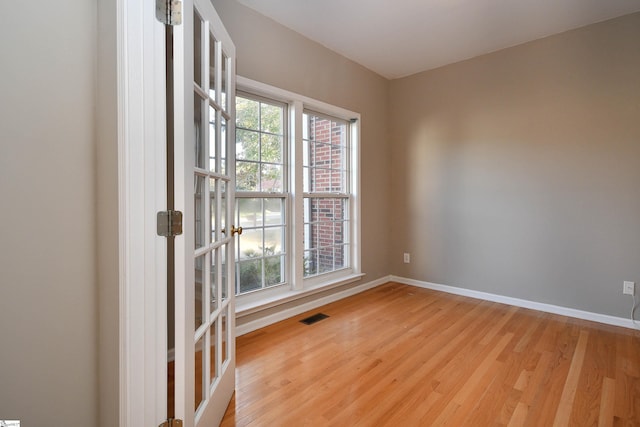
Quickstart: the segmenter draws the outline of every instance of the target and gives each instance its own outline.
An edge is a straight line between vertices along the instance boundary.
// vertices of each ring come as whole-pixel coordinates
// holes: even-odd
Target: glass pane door
[[[235,49],[210,2],[206,0],[188,0],[183,3],[183,25],[175,27],[174,54],[176,86],[175,155],[176,207],[184,212],[184,237],[176,237],[175,333],[175,418],[183,419],[185,426],[203,426],[218,425],[235,388],[234,283],[234,239],[231,233],[234,203],[234,165],[227,160],[235,153],[234,135]]]

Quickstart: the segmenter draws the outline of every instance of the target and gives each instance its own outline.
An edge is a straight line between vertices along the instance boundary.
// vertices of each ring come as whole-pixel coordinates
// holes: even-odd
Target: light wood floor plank
[[[510,307],[506,313],[500,319],[483,338],[480,342],[481,345],[487,345],[509,321],[518,310],[518,307]]]
[[[494,346],[489,354],[474,370],[473,374],[469,378],[463,385],[461,389],[455,394],[452,400],[460,405],[464,404],[479,386],[483,377],[492,365],[495,364],[498,356],[504,349],[509,342],[513,339],[513,334],[510,333],[503,336],[498,343]]]
[[[366,426],[430,426],[434,425],[503,426],[584,425],[640,425],[640,332],[597,324],[393,283],[389,283],[238,338],[237,355],[236,394],[222,422],[222,426]],[[329,318],[309,326],[297,321],[317,312],[328,314]]]
[[[588,338],[588,331],[581,331],[577,346],[575,350],[570,368],[561,397],[559,405],[554,422],[554,427],[559,427],[568,425],[581,371],[586,349]]]
[[[528,406],[524,403],[520,402],[516,407],[511,419],[508,424],[508,427],[520,427],[524,425],[527,416],[528,410]]]
[[[600,407],[598,423],[598,427],[609,427],[613,426],[614,414],[615,390],[615,380],[611,378],[605,377],[603,382]]]

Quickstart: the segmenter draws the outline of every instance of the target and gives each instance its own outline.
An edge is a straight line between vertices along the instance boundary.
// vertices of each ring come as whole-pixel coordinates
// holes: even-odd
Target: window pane
[[[334,253],[334,257],[335,269],[337,269],[344,268],[347,264],[346,253],[345,248],[346,250],[346,246],[340,245],[334,248],[335,252]]]
[[[220,192],[220,229],[222,233],[221,238],[226,236],[227,216],[227,211],[226,206],[227,196],[226,192],[227,188],[227,183],[223,180],[219,180]]]
[[[271,228],[265,229],[264,234],[264,256],[275,255],[280,254],[283,250],[283,231],[284,231],[282,227],[277,227],[275,228]]]
[[[344,175],[344,171],[335,170],[331,170],[331,191],[333,192],[342,193],[346,192]]]
[[[310,168],[303,173],[303,186],[305,192],[316,192],[320,193],[331,192],[344,193],[348,191],[346,178],[348,169],[348,163],[346,139],[348,129],[346,123],[332,120],[312,115],[306,115],[308,128],[306,133],[310,136],[310,141],[303,141],[303,165]]]
[[[344,220],[347,203],[347,199],[341,198],[305,198],[304,203],[305,208],[303,237],[305,254],[309,259],[305,258],[305,276],[320,274],[344,267],[348,261],[345,257],[346,250],[343,246],[348,240],[349,222]]]
[[[311,224],[304,224],[303,233],[303,241],[304,249],[313,249],[317,247],[317,238],[314,242],[313,236],[314,236],[312,227],[314,226]]]
[[[263,132],[267,132],[275,134],[282,135],[283,133],[283,108],[276,105],[272,105],[261,103],[261,127]]]
[[[210,303],[209,310],[212,314],[217,308],[217,291],[218,287],[217,270],[217,256],[219,249],[217,249],[211,252],[210,282]]]
[[[241,261],[237,263],[238,273],[239,293],[242,293],[261,288],[262,280],[262,260],[260,259],[255,260]]]
[[[334,236],[333,233],[333,223],[328,221],[324,221],[316,224],[315,226],[317,234],[318,247],[324,248],[333,245]]]
[[[216,364],[217,358],[216,346],[217,326],[217,322],[213,322],[210,328],[210,346],[209,350],[210,368],[210,383],[212,386],[218,376],[217,372],[217,362]]]
[[[214,171],[216,170],[216,154],[217,156],[216,147],[216,126],[215,122],[216,118],[216,111],[213,107],[209,106],[209,170]]]
[[[205,375],[205,363],[206,359],[203,354],[205,348],[204,341],[206,335],[203,335],[197,342],[195,348],[195,406],[194,410],[197,410],[200,405],[204,401]]]
[[[334,223],[334,244],[342,244],[348,242],[347,235],[347,230],[345,222],[339,221],[338,221]]]
[[[227,289],[228,277],[226,260],[228,259],[227,253],[229,249],[229,245],[225,244],[220,247],[221,261],[221,279],[220,284],[222,297],[222,301],[226,300],[228,296]]]
[[[269,257],[264,259],[265,281],[265,286],[271,286],[276,285],[284,281],[284,273],[283,269],[284,263],[284,257],[280,256],[275,257]]]
[[[239,198],[237,201],[239,221],[238,222],[241,227],[245,228],[258,227],[263,224],[261,199],[253,198]]]
[[[304,231],[304,249],[314,249],[318,248],[319,244],[318,239],[318,224],[305,224]]]
[[[318,274],[333,271],[334,268],[333,263],[333,247],[323,247],[318,250]]]
[[[331,164],[331,146],[327,144],[315,143],[312,147],[313,158],[311,159],[312,163],[311,166],[316,167],[329,168]]]
[[[255,163],[240,161],[236,161],[236,182],[237,190],[242,191],[259,191],[259,163]]]
[[[215,51],[216,47],[216,41],[213,35],[210,33],[209,52],[209,97],[215,100],[216,98],[215,87],[216,89],[216,65],[217,67]]]
[[[276,135],[263,134],[261,147],[262,159],[260,159],[264,162],[275,163],[282,163],[282,145],[283,137]]]
[[[236,126],[239,128],[244,128],[254,130],[259,130],[259,103],[260,102],[238,96],[236,98]]]
[[[344,219],[344,209],[345,199],[337,198],[305,198],[305,222],[318,222],[340,220]]]
[[[305,277],[317,274],[317,251],[313,250],[305,251],[303,260],[304,264],[304,275]]]
[[[331,140],[331,144],[338,145],[345,145],[346,129],[346,125],[343,123],[339,123],[334,121],[331,123],[332,135]]]
[[[346,210],[347,204],[347,199],[343,199],[339,198],[338,199],[334,199],[334,204],[333,219],[337,221],[339,220],[348,219]]]
[[[303,166],[310,166],[311,161],[310,160],[310,143],[307,139],[303,139]]]
[[[284,279],[284,257],[280,255],[284,252],[284,240],[285,226],[272,226],[275,225],[284,225],[284,198],[237,198],[238,223],[244,228],[242,237],[238,241],[238,258],[243,264],[242,269],[237,272],[243,275],[242,279],[238,278],[239,284],[238,292],[241,293],[282,283]],[[249,261],[261,261],[260,267],[255,263]],[[272,225],[266,229],[265,224]],[[260,276],[256,275],[259,270]]]
[[[304,198],[303,203],[303,208],[304,212],[303,216],[303,220],[305,224],[311,222],[311,199],[309,198]]]
[[[306,192],[310,192],[311,176],[311,169],[307,167],[303,167],[303,192],[308,193]]]
[[[259,141],[260,135],[258,132],[245,130],[241,129],[237,129],[236,134],[236,159],[241,160],[247,160],[260,161],[260,145]]]
[[[266,192],[282,192],[283,188],[283,179],[282,166],[278,165],[262,164],[261,169],[261,191]]]
[[[224,110],[228,112],[228,99],[227,95],[229,91],[229,80],[227,74],[229,67],[229,63],[228,65],[229,60],[228,56],[223,52],[222,55],[221,72],[222,76],[221,85],[221,98],[219,102]]]
[[[194,142],[195,162],[195,166],[199,168],[205,168],[205,150],[203,141],[204,135],[204,127],[203,112],[204,114],[203,104],[204,100],[201,99],[198,94],[194,94]]]
[[[228,342],[228,331],[229,325],[228,321],[229,317],[228,312],[229,308],[228,307],[223,310],[220,321],[221,323],[221,335],[222,339],[221,346],[221,350],[222,355],[221,362],[221,367],[229,358],[229,349],[227,344]]]
[[[263,255],[263,231],[261,227],[257,229],[249,229],[243,230],[242,236],[238,240],[239,256],[239,260],[262,257]]]
[[[217,211],[216,194],[216,179],[210,177],[209,181],[210,185],[210,194],[209,192],[210,200],[210,242],[214,242],[216,239],[215,233],[216,229],[216,215]]]
[[[193,35],[194,41],[194,82],[202,88],[202,20],[197,12],[194,9],[194,31]]]
[[[333,145],[331,148],[331,169],[344,169],[346,165],[344,163],[344,147],[340,146]]]
[[[321,168],[314,168],[311,178],[312,180],[312,192],[331,192],[331,172],[329,169]]]
[[[284,199],[274,199],[270,198],[268,199],[264,199],[264,221],[266,225],[280,225],[284,224]]]
[[[307,113],[303,113],[303,139],[308,141],[310,138],[310,117]]]
[[[204,177],[200,176],[195,176],[194,209],[195,219],[194,223],[195,227],[195,245],[196,249],[204,246],[205,236],[205,215],[204,211],[206,202],[204,193],[205,191]]]
[[[204,309],[205,275],[205,256],[203,255],[195,258],[195,278],[194,282],[195,296],[194,304],[195,312],[194,318],[195,322],[195,331],[204,323]]]
[[[209,298],[209,313],[213,313],[218,307],[218,280],[217,257],[220,249],[215,249],[211,254],[211,274],[210,272],[211,279],[209,287],[210,291]]]
[[[220,149],[219,153],[221,160],[219,173],[223,174],[227,174],[227,157],[226,152],[227,142],[227,120],[222,116],[220,120],[221,122],[221,136]]]
[[[331,121],[326,119],[314,116],[310,116],[310,139],[316,142],[327,143],[327,144],[331,142]]]

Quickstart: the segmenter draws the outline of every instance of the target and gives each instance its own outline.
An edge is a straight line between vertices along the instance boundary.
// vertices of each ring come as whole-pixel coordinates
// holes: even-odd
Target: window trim
[[[288,135],[287,148],[288,156],[285,160],[288,179],[287,204],[288,230],[286,239],[289,264],[286,284],[237,296],[238,313],[245,314],[273,306],[358,280],[362,277],[361,268],[360,172],[360,159],[359,155],[361,116],[355,112],[237,75],[237,91],[255,97],[262,97],[266,100],[281,102],[288,105]],[[295,165],[302,165],[303,113],[307,111],[344,120],[349,123],[349,174],[350,192],[348,196],[350,211],[350,256],[351,266],[325,274],[304,278],[302,263],[296,257],[304,250],[303,235],[303,168]]]

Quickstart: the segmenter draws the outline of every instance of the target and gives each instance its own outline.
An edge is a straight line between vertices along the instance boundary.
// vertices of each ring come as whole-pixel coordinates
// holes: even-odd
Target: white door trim
[[[155,2],[151,0],[117,0],[117,67],[118,129],[119,295],[119,391],[120,427],[157,426],[166,418],[166,244],[163,238],[156,236],[155,212],[166,209],[165,128],[164,27],[155,18]]]

